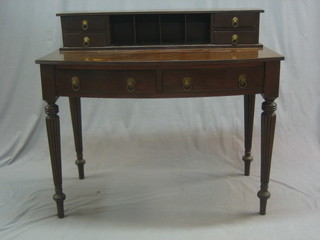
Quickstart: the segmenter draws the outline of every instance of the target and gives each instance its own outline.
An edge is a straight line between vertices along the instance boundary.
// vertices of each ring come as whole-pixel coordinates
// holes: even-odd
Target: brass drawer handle
[[[78,91],[80,90],[80,80],[78,76],[74,76],[74,78],[73,76],[71,80],[72,88],[73,90],[77,92]]]
[[[247,86],[247,76],[245,74],[241,74],[238,79],[238,85],[240,89],[245,89]]]
[[[186,78],[183,78],[182,84],[183,82],[183,87],[184,91],[190,91],[192,87],[191,80],[192,79],[188,77],[184,77]]]
[[[83,40],[83,46],[85,47],[89,47],[90,43],[90,41],[89,37],[84,37]]]
[[[82,19],[82,28],[83,30],[87,30],[89,26],[88,25],[88,20],[84,19],[83,21]]]
[[[127,84],[127,88],[128,92],[134,92],[135,90],[135,85],[136,83],[134,78],[133,77],[129,77],[126,82]]]
[[[235,46],[239,43],[238,42],[239,38],[237,34],[234,34],[232,37],[232,45]]]
[[[236,28],[239,26],[239,19],[236,17],[235,16],[232,20],[232,25],[235,29]]]

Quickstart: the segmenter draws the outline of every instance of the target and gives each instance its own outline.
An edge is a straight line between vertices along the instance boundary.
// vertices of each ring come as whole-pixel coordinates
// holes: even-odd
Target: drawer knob
[[[89,26],[88,25],[88,20],[84,19],[83,21],[82,19],[82,28],[83,30],[87,30]]]
[[[73,90],[77,92],[78,91],[80,90],[80,80],[78,76],[73,76],[71,80],[72,88]]]
[[[247,76],[245,74],[241,74],[238,79],[238,85],[240,89],[245,89],[247,86]]]
[[[136,83],[134,78],[133,77],[129,77],[126,82],[127,84],[127,88],[128,92],[134,92],[135,90],[135,85]]]
[[[85,47],[89,47],[90,43],[90,41],[89,37],[84,37],[83,40],[83,46]]]
[[[184,91],[190,91],[192,86],[191,82],[191,78],[187,77],[183,78],[182,84],[183,82],[183,87]]]
[[[232,39],[232,44],[233,46],[237,46],[239,37],[238,36],[237,34],[233,34]]]
[[[235,29],[236,28],[239,26],[239,19],[236,17],[235,16],[232,20],[232,25]]]

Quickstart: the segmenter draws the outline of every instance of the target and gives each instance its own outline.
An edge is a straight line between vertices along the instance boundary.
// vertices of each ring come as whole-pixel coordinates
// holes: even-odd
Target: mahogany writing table
[[[278,97],[280,64],[283,57],[265,47],[263,48],[182,48],[146,49],[87,51],[57,51],[37,60],[41,67],[41,75],[43,98],[47,103],[45,110],[47,115],[46,121],[55,190],[54,199],[57,204],[58,214],[60,218],[64,217],[63,202],[65,198],[62,187],[60,132],[57,99],[61,96],[69,96],[77,157],[76,163],[78,167],[80,180],[84,178],[84,164],[82,144],[80,97],[109,98],[176,98],[244,95],[245,129],[245,154],[243,158],[245,166],[245,175],[249,175],[250,168],[252,135],[254,112],[255,95],[260,93],[265,100],[262,105],[261,134],[261,187],[258,193],[260,200],[260,214],[265,214],[267,200],[270,196],[268,186],[276,117],[275,113],[276,107],[274,100]]]
[[[60,136],[58,109],[56,102],[59,96],[69,97],[77,158],[76,162],[80,180],[84,178],[84,163],[82,145],[81,114],[80,97],[108,98],[175,98],[244,95],[245,129],[245,154],[242,158],[245,164],[245,175],[249,175],[250,167],[255,95],[260,93],[266,101],[262,105],[261,158],[261,186],[258,196],[260,200],[260,214],[265,214],[267,200],[270,196],[268,186],[276,116],[276,105],[274,101],[278,96],[279,88],[280,61],[285,58],[259,44],[259,28],[260,14],[265,11],[259,9],[225,10],[206,9],[193,11],[128,12],[64,13],[57,14],[61,19],[63,46],[60,50],[37,60],[41,67],[41,75],[43,98],[47,103],[45,110],[47,115],[46,121],[55,190],[54,199],[57,203],[58,215],[61,219],[64,215],[63,202],[65,198],[62,187]]]

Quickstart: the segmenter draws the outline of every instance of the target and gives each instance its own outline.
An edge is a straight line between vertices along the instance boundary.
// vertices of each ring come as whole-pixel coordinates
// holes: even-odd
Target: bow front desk
[[[206,33],[201,29],[211,29],[220,20],[217,16],[221,12],[207,12],[195,15],[191,12],[185,13],[145,14],[107,15],[103,13],[95,14],[60,14],[62,21],[64,44],[63,48],[37,60],[36,63],[40,64],[43,98],[47,103],[45,110],[47,116],[46,122],[55,191],[54,198],[57,204],[57,211],[60,218],[64,217],[64,209],[63,204],[65,197],[62,186],[60,131],[57,101],[58,97],[69,97],[77,158],[76,162],[80,179],[84,179],[84,167],[85,161],[83,157],[82,140],[80,99],[84,97],[101,98],[173,98],[206,97],[240,95],[244,95],[244,125],[245,139],[243,160],[244,164],[244,174],[249,175],[252,158],[251,152],[255,94],[261,94],[265,101],[262,105],[261,125],[261,185],[258,195],[260,199],[260,214],[265,215],[267,199],[271,196],[268,189],[276,117],[275,113],[276,105],[275,100],[278,96],[279,88],[280,61],[284,58],[271,50],[255,43],[237,42],[234,38],[235,34],[231,34],[230,42],[213,42],[220,34],[220,28],[216,27],[211,35]],[[171,44],[162,42],[144,45],[143,39],[155,41],[155,37],[158,33],[149,33],[144,36],[138,29],[145,22],[152,26],[157,24],[161,25],[158,30],[162,29],[160,38],[165,39],[171,37],[164,26],[173,27],[170,21],[177,21],[185,26],[184,30],[196,35],[191,39],[199,38],[203,43],[193,44],[186,42],[187,38],[181,39],[185,43]],[[254,14],[254,22],[259,14],[250,11],[248,17],[246,12],[233,12],[223,12],[222,20],[227,19],[234,30],[241,35],[243,30],[245,39],[248,30],[244,31],[245,27],[241,28],[241,18],[245,24],[250,23],[250,14]],[[91,46],[91,39],[102,37],[98,34],[90,32],[86,38],[87,30],[93,27],[93,31],[101,31],[100,25],[107,28],[107,37],[103,34],[103,45]],[[123,33],[115,34],[115,26],[122,30],[131,18],[135,20],[133,38],[129,40],[127,30]],[[69,34],[70,29],[74,29],[78,23],[83,32]],[[128,41],[119,46],[111,41],[121,41],[122,34]],[[82,46],[78,46],[78,41],[72,40],[78,36],[83,39]],[[194,33],[186,27],[189,23],[193,27],[198,26]],[[238,16],[236,24],[234,16]],[[103,18],[102,24],[98,17]],[[173,36],[179,40],[179,36]],[[69,29],[68,21],[71,22]],[[99,23],[91,24],[95,21]]]

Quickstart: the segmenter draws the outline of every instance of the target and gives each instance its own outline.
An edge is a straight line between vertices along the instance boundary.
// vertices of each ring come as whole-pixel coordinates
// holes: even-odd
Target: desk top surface
[[[187,14],[208,13],[222,13],[220,12],[227,13],[242,12],[246,13],[251,12],[255,12],[260,13],[265,11],[261,9],[247,9],[243,8],[237,9],[210,9],[206,8],[204,9],[191,9],[193,10],[187,9],[169,9],[151,10],[145,11],[147,10],[126,11],[120,11],[98,12],[70,12],[58,13],[55,15],[60,16],[65,16],[86,15],[111,15],[116,14],[114,15],[125,14],[180,14],[178,13]]]
[[[37,60],[35,62],[39,64],[60,65],[97,65],[120,64],[153,64],[194,63],[212,63],[235,62],[268,61],[283,60],[284,57],[273,51],[265,47],[261,48],[213,48],[189,49],[150,49],[110,50],[68,51],[60,51],[58,50]]]

